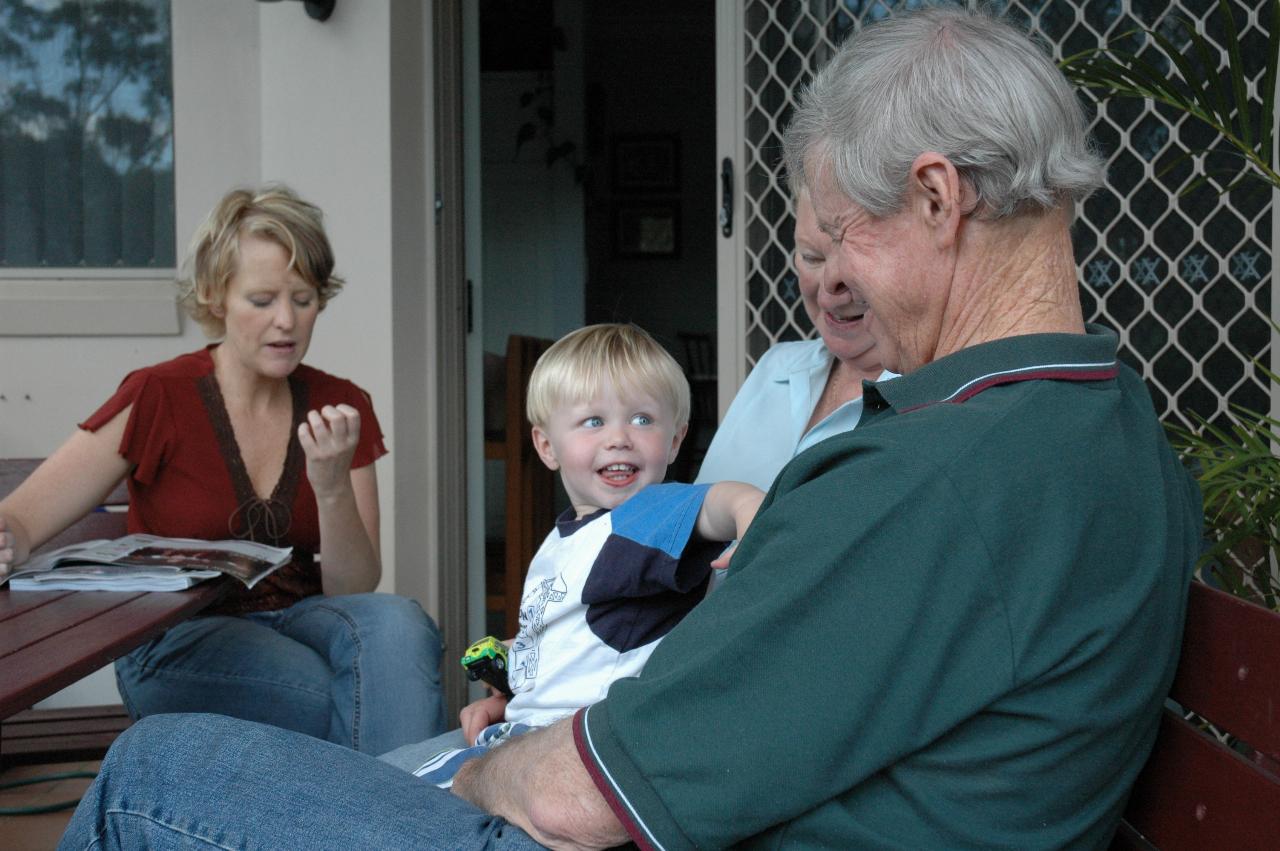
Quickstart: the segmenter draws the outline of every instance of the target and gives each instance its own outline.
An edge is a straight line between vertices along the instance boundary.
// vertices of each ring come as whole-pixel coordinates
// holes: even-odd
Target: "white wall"
[[[405,516],[397,516],[395,495],[396,407],[393,401],[392,151],[391,36],[402,19],[417,24],[416,32],[395,34],[426,52],[422,9],[386,0],[342,0],[327,23],[308,19],[300,3],[205,2],[174,0],[174,109],[178,256],[185,256],[185,240],[217,198],[231,186],[283,180],[325,210],[327,227],[347,288],[323,313],[307,360],[311,365],[353,380],[369,391],[392,455],[378,465],[382,517],[383,591],[396,588],[395,524],[421,528],[428,495]],[[204,342],[198,328],[185,320],[180,337],[0,337],[0,457],[46,456],[105,398],[128,370],[192,350]],[[118,702],[113,680],[105,670],[41,704],[47,706]],[[400,282],[403,287],[427,289],[432,275],[425,261],[417,276]],[[423,208],[432,185],[429,176],[407,192]],[[399,364],[400,375],[426,374],[428,363]],[[434,564],[428,577],[409,583],[418,589],[434,587]],[[421,148],[424,129],[406,144]],[[409,433],[404,441],[425,439]],[[420,65],[405,71],[421,75]],[[430,612],[434,600],[422,599]]]
[[[256,4],[216,4],[179,2],[173,7],[176,231],[184,241],[220,193],[233,184],[256,181],[259,174],[257,84],[258,34]],[[0,446],[0,457],[45,457],[109,396],[127,371],[197,348],[205,342],[197,325],[184,321],[181,336],[111,337],[0,337]],[[179,243],[178,256],[183,256],[185,244]]]
[[[343,0],[324,24],[309,19],[298,3],[261,3],[260,58],[261,173],[264,180],[283,180],[325,211],[326,225],[346,287],[322,314],[307,358],[308,364],[356,382],[371,395],[389,449],[396,451],[391,371],[391,212],[389,60],[390,6],[383,0]],[[387,534],[395,511],[393,467],[389,458],[377,466],[383,523],[383,591],[394,587],[395,565],[394,536]]]

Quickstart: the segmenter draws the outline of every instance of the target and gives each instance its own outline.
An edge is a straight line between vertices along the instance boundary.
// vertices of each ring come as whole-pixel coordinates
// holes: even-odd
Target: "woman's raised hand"
[[[16,539],[14,535],[9,529],[5,518],[0,514],[0,577],[7,576],[16,561]]]
[[[298,429],[298,437],[306,457],[307,474],[313,489],[318,497],[330,495],[350,485],[350,466],[360,434],[360,415],[356,409],[345,404],[323,406],[319,411],[310,411]]]

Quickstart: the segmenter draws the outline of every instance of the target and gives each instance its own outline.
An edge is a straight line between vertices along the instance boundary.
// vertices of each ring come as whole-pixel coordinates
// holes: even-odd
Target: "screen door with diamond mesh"
[[[1121,338],[1121,357],[1144,376],[1163,420],[1186,422],[1191,411],[1219,421],[1232,404],[1264,411],[1271,409],[1270,388],[1252,362],[1268,363],[1271,353],[1272,190],[1257,183],[1223,194],[1208,184],[1188,191],[1200,173],[1232,163],[1212,132],[1179,113],[1137,99],[1100,100],[1087,91],[1080,94],[1093,121],[1091,131],[1108,162],[1108,182],[1079,209],[1073,235],[1086,320],[1113,328]],[[775,342],[811,337],[814,332],[801,303],[791,260],[793,222],[781,162],[781,138],[800,86],[857,27],[919,3],[863,2],[859,0],[742,0],[734,5],[733,36],[742,38],[741,71],[734,79],[744,90],[732,94],[741,105],[741,221],[740,296],[745,302],[743,354],[747,369]],[[1221,68],[1225,68],[1224,23],[1216,0],[1077,2],[1017,0],[992,6],[1031,31],[1058,58],[1114,40],[1137,27],[1155,28],[1179,45],[1187,43],[1176,19],[1186,21],[1218,48]],[[1254,5],[1229,2],[1251,72],[1247,81],[1250,98],[1260,103],[1269,16]],[[740,364],[725,369],[721,381],[741,374]],[[1187,159],[1186,151],[1217,150]]]

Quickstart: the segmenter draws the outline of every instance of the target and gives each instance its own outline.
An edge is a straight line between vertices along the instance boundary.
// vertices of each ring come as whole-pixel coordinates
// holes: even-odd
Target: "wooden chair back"
[[[505,543],[503,591],[504,638],[516,635],[519,624],[519,608],[524,580],[529,564],[541,543],[554,525],[554,473],[543,464],[533,447],[530,424],[526,416],[527,389],[530,375],[538,359],[551,345],[551,340],[514,335],[509,337],[506,356],[505,448]]]
[[[69,527],[37,550],[41,552],[76,543],[92,540],[117,538],[126,534],[126,511],[128,503],[128,490],[123,481],[108,496],[102,505]],[[34,458],[17,458],[13,459],[0,459],[0,499],[17,488],[44,459]]]
[[[1232,736],[1233,748],[1166,707],[1154,749],[1135,785],[1112,849],[1243,849],[1280,847],[1280,615],[1197,582],[1191,585],[1181,657],[1170,695],[1173,701]]]

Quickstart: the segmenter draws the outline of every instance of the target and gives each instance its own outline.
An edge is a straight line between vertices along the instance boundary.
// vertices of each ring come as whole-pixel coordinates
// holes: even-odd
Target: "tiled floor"
[[[0,815],[0,849],[7,851],[50,851],[55,848],[74,810],[68,809],[57,812],[34,815]],[[0,789],[0,808],[36,807],[78,798],[92,781],[88,779],[63,779],[11,789]],[[97,772],[100,761],[39,765],[17,766],[0,771],[0,783],[78,771]]]

